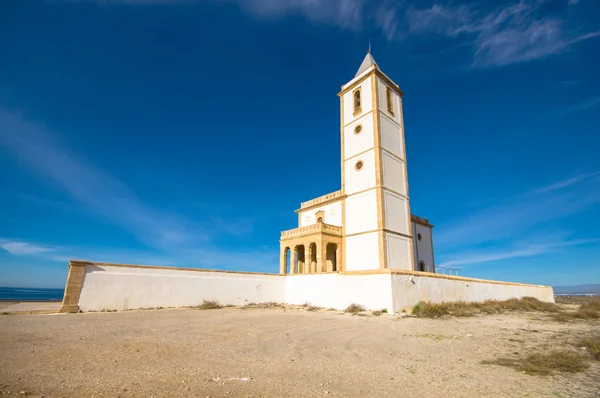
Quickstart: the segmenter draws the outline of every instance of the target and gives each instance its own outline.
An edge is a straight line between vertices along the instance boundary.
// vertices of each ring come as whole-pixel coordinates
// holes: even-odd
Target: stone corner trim
[[[85,274],[86,266],[92,263],[76,260],[69,262],[69,270],[62,304],[59,312],[64,313],[75,313],[79,311],[78,303],[82,288]]]

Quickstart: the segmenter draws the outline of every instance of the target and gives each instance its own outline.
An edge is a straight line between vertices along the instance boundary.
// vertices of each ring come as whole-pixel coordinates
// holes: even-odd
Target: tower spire
[[[369,37],[368,48],[368,54],[372,53],[371,52],[371,40]]]

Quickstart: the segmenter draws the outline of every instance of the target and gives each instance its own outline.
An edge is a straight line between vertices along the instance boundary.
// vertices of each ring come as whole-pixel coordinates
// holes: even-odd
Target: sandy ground
[[[535,350],[567,347],[580,338],[600,329],[599,321],[565,324],[551,321],[535,313],[439,319],[398,318],[389,315],[364,317],[347,315],[337,311],[309,312],[302,308],[285,309],[251,309],[230,308],[204,311],[191,309],[132,311],[128,312],[38,315],[6,315],[0,317],[0,391],[6,395],[58,397],[161,397],[184,396],[213,397],[229,396],[256,397],[314,396],[429,397],[600,397],[600,362],[590,362],[593,366],[584,373],[548,376],[530,376],[505,367],[480,364],[483,360],[520,356]]]
[[[31,301],[21,301],[23,302],[15,301],[12,302],[8,301],[0,301],[0,313],[27,313],[31,314],[36,313],[47,313],[58,312],[61,306],[61,301],[47,301],[43,302]]]

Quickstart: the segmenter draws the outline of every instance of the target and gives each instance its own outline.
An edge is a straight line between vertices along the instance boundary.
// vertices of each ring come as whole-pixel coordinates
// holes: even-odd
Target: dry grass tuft
[[[357,314],[360,312],[366,311],[365,307],[361,305],[355,304],[350,304],[344,311],[344,312],[352,314]]]
[[[557,305],[551,303],[547,303],[531,297],[526,297],[519,299],[511,299],[502,301],[488,300],[482,303],[452,302],[440,303],[436,304],[427,302],[421,302],[414,306],[412,312],[416,317],[431,318],[435,318],[447,315],[458,317],[468,317],[476,315],[480,313],[491,314],[497,314],[514,311],[535,311],[557,313],[561,310]]]
[[[317,311],[322,308],[319,307],[310,305],[307,308],[306,306],[306,310],[312,312]]]
[[[555,296],[555,302],[558,304],[583,304],[591,302],[596,302],[600,303],[600,297],[596,296]]]
[[[222,305],[217,301],[208,300],[204,300],[203,303],[195,307],[196,309],[205,310],[218,309],[222,308]]]
[[[600,360],[600,335],[596,335],[596,336],[583,339],[576,345],[579,347],[585,347],[587,351],[591,354],[594,359]]]
[[[284,304],[276,302],[268,302],[266,303],[249,303],[245,305],[242,307],[243,309],[260,308],[285,308]]]
[[[574,373],[584,371],[589,368],[589,364],[587,364],[581,355],[575,352],[566,350],[554,351],[547,353],[533,353],[522,359],[516,359],[502,358],[491,361],[483,361],[482,364],[492,364],[510,367],[528,374],[537,375],[548,375],[554,372],[563,372]]]

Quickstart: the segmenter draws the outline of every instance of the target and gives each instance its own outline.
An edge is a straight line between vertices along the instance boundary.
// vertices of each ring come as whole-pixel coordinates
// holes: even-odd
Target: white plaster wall
[[[345,127],[344,128],[344,149],[343,160],[347,159],[358,154],[374,147],[374,138],[373,115],[372,113],[366,115]],[[359,124],[363,127],[359,134],[355,134],[354,131]]]
[[[382,137],[382,147],[386,150],[400,158],[405,160],[404,145],[404,141],[402,128],[398,125],[392,122],[388,117],[381,113],[380,118],[380,126]]]
[[[242,305],[252,302],[285,302],[291,304],[309,303],[320,307],[342,309],[353,303],[360,304],[371,310],[386,308],[391,313],[416,305],[419,301],[442,302],[461,301],[480,302],[486,300],[505,300],[511,298],[534,297],[546,302],[554,302],[552,287],[529,285],[519,285],[406,274],[375,274],[371,275],[321,274],[288,276],[240,274],[209,271],[193,271],[163,268],[144,268],[117,266],[95,265],[86,267],[86,272],[78,305],[82,311],[121,310],[145,308],[195,306],[206,300],[218,300],[221,304]],[[350,246],[364,245],[369,243],[364,240],[355,240]]]
[[[300,212],[300,227],[302,227],[315,224],[317,222],[316,213],[319,211],[324,211],[324,223],[338,226],[342,226],[342,200],[323,206],[312,209],[308,211]]]
[[[393,269],[412,270],[413,258],[413,253],[411,252],[410,239],[405,237],[389,233],[386,233],[385,238],[386,240],[388,268]]]
[[[376,184],[375,161],[374,156],[374,149],[344,162],[345,193],[348,195],[374,187]],[[355,167],[358,161],[363,161],[363,166],[361,170],[356,170]]]
[[[384,196],[385,216],[385,223],[384,227],[395,232],[401,233],[406,235],[410,235],[409,224],[408,220],[409,218],[408,202],[406,199],[384,189],[383,192]]]
[[[485,282],[480,282],[456,280],[434,277],[407,275],[392,275],[392,281],[393,307],[396,312],[416,304],[421,301],[427,301],[435,303],[456,301],[479,302],[487,300],[506,300],[512,298],[533,297],[546,302],[554,302],[553,291],[551,287],[530,285],[514,285]]]
[[[351,196],[350,196],[345,199],[346,203],[345,216],[345,232],[347,235],[378,229],[377,202],[377,195],[375,189]]]
[[[346,271],[374,270],[380,268],[379,259],[379,243],[378,232],[372,232],[370,233],[346,237],[345,242],[345,261]]]
[[[392,94],[393,108],[394,115],[391,115],[387,110],[387,105],[386,90],[387,84],[383,80],[378,77],[377,79],[378,83],[378,88],[379,102],[381,109],[387,116],[393,120],[398,124],[402,124],[401,101],[401,97],[397,93],[392,90]]]
[[[432,229],[422,225],[418,224],[413,224],[413,245],[416,251],[415,262],[415,269],[418,269],[418,265],[420,261],[424,261],[426,266],[431,267],[434,265],[434,259],[432,243]],[[421,234],[422,239],[419,242],[418,238],[418,234]],[[431,268],[426,268],[426,270],[433,269]]]
[[[407,195],[405,172],[404,164],[401,161],[387,153],[386,151],[382,151],[383,180],[385,187],[393,190],[403,195]]]
[[[274,301],[279,302],[283,301],[285,296],[285,278],[277,275],[271,275],[213,272],[191,271],[163,268],[145,268],[102,266],[87,266],[78,306],[83,311],[121,310],[144,308],[193,306],[201,304],[205,300],[215,300],[224,305],[241,305],[251,302],[257,303]]]
[[[373,109],[373,103],[371,79],[367,77],[367,79],[343,95],[344,111],[344,126],[356,119],[369,112]],[[353,97],[353,93],[357,87],[361,87],[361,113],[353,116],[354,108]]]
[[[359,304],[370,310],[379,310],[384,308],[391,312],[392,308],[390,276],[385,274],[373,275],[316,274],[311,275],[304,275],[286,276],[286,303],[300,305],[306,303],[325,308],[334,308],[340,310],[347,308],[351,304]]]

